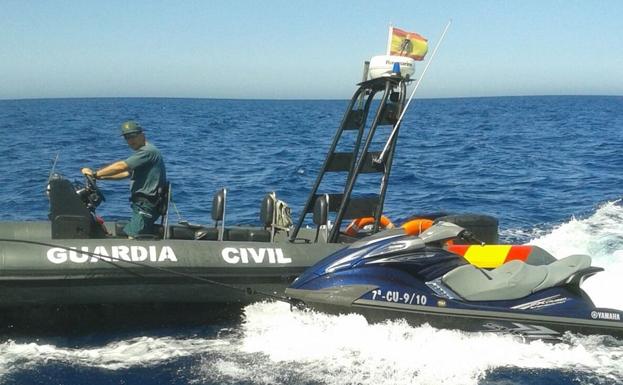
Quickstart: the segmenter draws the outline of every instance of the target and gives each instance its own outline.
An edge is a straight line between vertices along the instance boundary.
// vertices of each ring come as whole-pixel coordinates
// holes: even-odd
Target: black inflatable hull
[[[280,295],[296,276],[320,259],[344,246],[319,242],[288,242],[285,236],[278,237],[275,242],[170,240],[131,240],[119,238],[87,239],[58,239],[44,238],[44,234],[49,234],[50,224],[45,222],[11,223],[0,223],[0,307],[31,305],[72,305],[140,303],[248,303],[266,298],[260,294],[251,294],[256,291]]]
[[[113,222],[108,225],[110,237],[91,239],[53,239],[51,223],[44,221],[25,222],[0,222],[0,308],[29,305],[162,304],[202,303],[207,304],[231,303],[245,304],[268,298],[260,293],[281,295],[297,276],[322,259],[357,239],[344,238],[342,243],[327,243],[321,239],[316,241],[316,229],[301,229],[295,242],[289,240],[286,232],[277,232],[273,242],[254,242],[254,234],[261,234],[264,229],[233,227],[229,229],[231,238],[238,237],[245,240],[194,240],[194,231],[185,231],[184,226],[175,226],[171,234],[179,239],[154,239],[132,240],[116,235],[120,226]],[[480,237],[489,241],[497,240],[497,219],[488,216],[468,214],[437,218],[460,223]]]

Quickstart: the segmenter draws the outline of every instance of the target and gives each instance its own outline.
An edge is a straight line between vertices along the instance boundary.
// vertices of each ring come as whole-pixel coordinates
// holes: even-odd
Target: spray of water
[[[593,373],[603,379],[614,379],[623,377],[623,364],[619,362],[623,352],[623,344],[609,339],[610,347],[605,347],[606,340],[602,337],[580,338],[568,335],[564,344],[551,344],[540,341],[526,342],[515,337],[481,333],[471,334],[450,330],[439,330],[428,326],[412,327],[403,322],[390,322],[370,325],[363,317],[356,315],[331,316],[312,312],[291,312],[286,304],[262,303],[246,307],[246,319],[237,352],[238,357],[255,357],[245,360],[243,366],[223,359],[217,367],[207,362],[202,367],[202,379],[219,377],[223,382],[282,383],[311,383],[334,384],[476,384],[490,371],[501,368],[557,370]]]
[[[620,279],[623,275],[623,208],[620,201],[606,203],[599,207],[593,215],[585,219],[580,220],[573,218],[569,221],[553,229],[550,233],[533,239],[530,243],[542,247],[557,258],[561,258],[574,254],[586,254],[591,256],[593,265],[605,268],[604,272],[599,273],[585,282],[582,287],[591,296],[596,306],[623,309],[623,298],[620,294],[623,288],[623,284]]]
[[[48,364],[64,364],[115,370],[125,369],[137,366],[156,366],[170,360],[200,353],[215,347],[219,348],[227,343],[228,341],[199,339],[177,339],[169,337],[156,338],[152,337],[139,337],[128,340],[110,343],[101,347],[91,348],[65,348],[48,344],[28,343],[17,343],[11,340],[0,344],[0,377],[16,370],[29,369]]]

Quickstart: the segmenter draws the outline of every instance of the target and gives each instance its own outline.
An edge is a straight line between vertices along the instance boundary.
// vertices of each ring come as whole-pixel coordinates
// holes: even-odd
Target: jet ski
[[[388,230],[354,243],[320,261],[295,280],[285,292],[298,306],[335,314],[352,313],[363,314],[370,322],[403,319],[414,325],[428,324],[440,328],[457,329],[470,332],[491,332],[517,334],[524,337],[557,340],[566,332],[588,335],[608,335],[623,339],[623,311],[596,307],[580,286],[588,278],[604,269],[592,266],[588,255],[572,255],[559,260],[535,246],[524,246],[538,250],[539,257],[527,262],[520,259],[512,259],[493,269],[482,268],[470,263],[457,252],[456,246],[447,246],[448,241],[466,240],[474,243],[474,234],[456,224],[440,221],[417,236],[407,235],[400,229]],[[485,248],[493,245],[473,245],[468,248]]]

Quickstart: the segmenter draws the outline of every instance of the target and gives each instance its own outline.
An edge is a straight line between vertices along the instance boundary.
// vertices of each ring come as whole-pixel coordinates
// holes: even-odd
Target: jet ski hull
[[[583,319],[568,317],[510,312],[498,310],[484,310],[449,308],[444,299],[438,298],[432,306],[398,303],[393,301],[364,299],[360,297],[379,288],[363,285],[353,287],[345,286],[333,291],[322,300],[317,290],[286,289],[286,295],[303,303],[307,308],[334,315],[355,313],[364,316],[370,323],[403,320],[414,326],[426,324],[442,329],[451,329],[469,332],[500,333],[517,335],[530,339],[559,340],[567,332],[589,335],[607,335],[623,339],[623,323],[619,321],[623,315],[619,311],[611,309],[594,309],[595,314],[600,313],[604,318],[609,316],[614,320]],[[355,298],[354,293],[362,295]]]
[[[430,324],[435,327],[475,332],[494,332],[515,334],[530,338],[559,339],[566,332],[585,334],[608,335],[623,339],[623,310],[596,308],[589,297],[580,287],[581,282],[604,269],[591,266],[591,258],[585,255],[574,255],[558,260],[550,256],[551,262],[543,255],[535,266],[515,259],[491,270],[477,268],[459,256],[438,245],[439,241],[464,231],[461,227],[447,223],[439,223],[417,237],[382,233],[344,248],[320,261],[298,277],[286,291],[286,295],[303,307],[334,314],[351,313],[363,314],[370,322],[403,319],[414,325]]]

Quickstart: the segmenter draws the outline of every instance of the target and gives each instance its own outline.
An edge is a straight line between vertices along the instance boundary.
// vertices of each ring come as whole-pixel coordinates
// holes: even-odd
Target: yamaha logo
[[[619,313],[615,313],[598,311],[592,311],[591,314],[591,318],[595,319],[608,320],[619,321],[621,320],[620,315]]]

